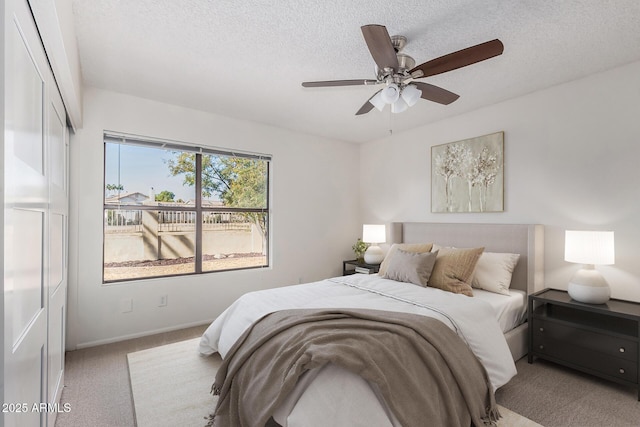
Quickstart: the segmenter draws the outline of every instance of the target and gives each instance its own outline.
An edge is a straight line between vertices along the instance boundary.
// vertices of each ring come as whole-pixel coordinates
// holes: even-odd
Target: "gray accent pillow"
[[[428,252],[432,251],[432,243],[408,244],[400,244],[394,243],[390,248],[379,268],[379,275],[383,277],[386,272],[387,268],[390,261],[393,257],[394,253],[399,249],[409,252],[419,253]]]
[[[393,257],[389,260],[389,264],[386,272],[384,273],[383,278],[410,283],[424,287],[426,287],[430,276],[436,261],[438,252],[430,252],[418,253],[397,249]]]

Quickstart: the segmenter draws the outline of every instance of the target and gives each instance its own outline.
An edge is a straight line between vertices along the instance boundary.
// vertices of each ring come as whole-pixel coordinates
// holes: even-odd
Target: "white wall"
[[[610,283],[613,297],[640,301],[640,166],[640,61],[629,65],[541,91],[370,143],[362,145],[360,150],[361,180],[360,196],[364,222],[419,221],[442,222],[537,223],[545,225],[545,277],[547,286],[563,289],[578,266],[564,261],[564,230],[569,229],[613,230],[615,234],[616,265],[598,267]],[[504,213],[464,214],[430,213],[430,146],[437,145],[496,132],[505,131],[505,209]]]
[[[71,138],[70,272],[68,349],[202,323],[212,319],[241,294],[253,290],[310,281],[340,274],[341,260],[351,257],[350,247],[359,235],[361,223],[404,221],[515,223],[539,223],[545,225],[545,274],[547,286],[563,289],[578,266],[563,261],[564,229],[614,230],[616,234],[616,265],[599,267],[612,286],[612,297],[640,301],[640,264],[636,259],[640,238],[640,167],[640,121],[636,118],[640,108],[640,62],[622,67],[359,146],[209,114],[175,106],[89,88],[84,91],[84,128]],[[101,285],[102,249],[102,133],[104,129],[188,142],[208,144],[272,154],[272,268],[220,273],[174,279],[156,279],[112,285]],[[505,213],[472,214],[430,214],[430,146],[504,130],[505,134]],[[133,313],[120,313],[120,302],[127,297],[135,300]],[[169,294],[168,307],[156,307],[161,294]]]
[[[357,192],[359,169],[359,146],[347,142],[335,141],[209,114],[180,107],[85,87],[84,100],[84,127],[71,138],[70,274],[68,348],[82,347],[184,326],[205,323],[220,314],[235,298],[248,291],[312,281],[341,274],[342,260],[352,256],[351,246],[358,236],[360,226]],[[102,286],[103,146],[102,133],[108,130],[199,144],[272,154],[271,183],[272,220],[271,267],[266,269],[226,272],[176,278],[153,279]],[[121,313],[120,301],[127,298],[133,298],[133,313]],[[157,307],[159,296],[168,293],[168,307]]]

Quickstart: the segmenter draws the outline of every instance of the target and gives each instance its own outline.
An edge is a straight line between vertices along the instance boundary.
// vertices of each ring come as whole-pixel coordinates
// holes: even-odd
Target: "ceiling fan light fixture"
[[[369,101],[378,111],[382,111],[387,103],[382,99],[382,91],[378,91]]]
[[[401,93],[401,99],[403,99],[409,107],[414,106],[420,98],[423,92],[415,86],[410,84],[403,89]]]
[[[395,83],[391,83],[385,88],[381,90],[380,94],[383,101],[388,104],[392,104],[397,101],[400,96],[400,90]]]
[[[405,101],[404,99],[400,97],[392,104],[391,105],[391,112],[394,113],[401,113],[408,109],[409,105]]]

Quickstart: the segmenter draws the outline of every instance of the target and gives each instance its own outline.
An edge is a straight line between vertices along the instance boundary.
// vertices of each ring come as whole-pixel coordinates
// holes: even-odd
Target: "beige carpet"
[[[209,393],[218,367],[221,361],[217,354],[213,357],[200,357],[197,351],[198,338],[127,354],[137,427],[161,427],[166,426],[203,427],[206,423],[205,417],[212,411],[214,404],[214,397]],[[500,410],[503,417],[497,425],[503,427],[541,427],[540,425],[501,406]]]

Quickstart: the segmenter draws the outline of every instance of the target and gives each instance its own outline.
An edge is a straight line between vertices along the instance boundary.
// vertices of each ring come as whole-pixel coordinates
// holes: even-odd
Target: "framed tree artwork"
[[[487,135],[431,147],[431,205],[433,213],[472,212],[504,212],[504,132],[498,132]]]

